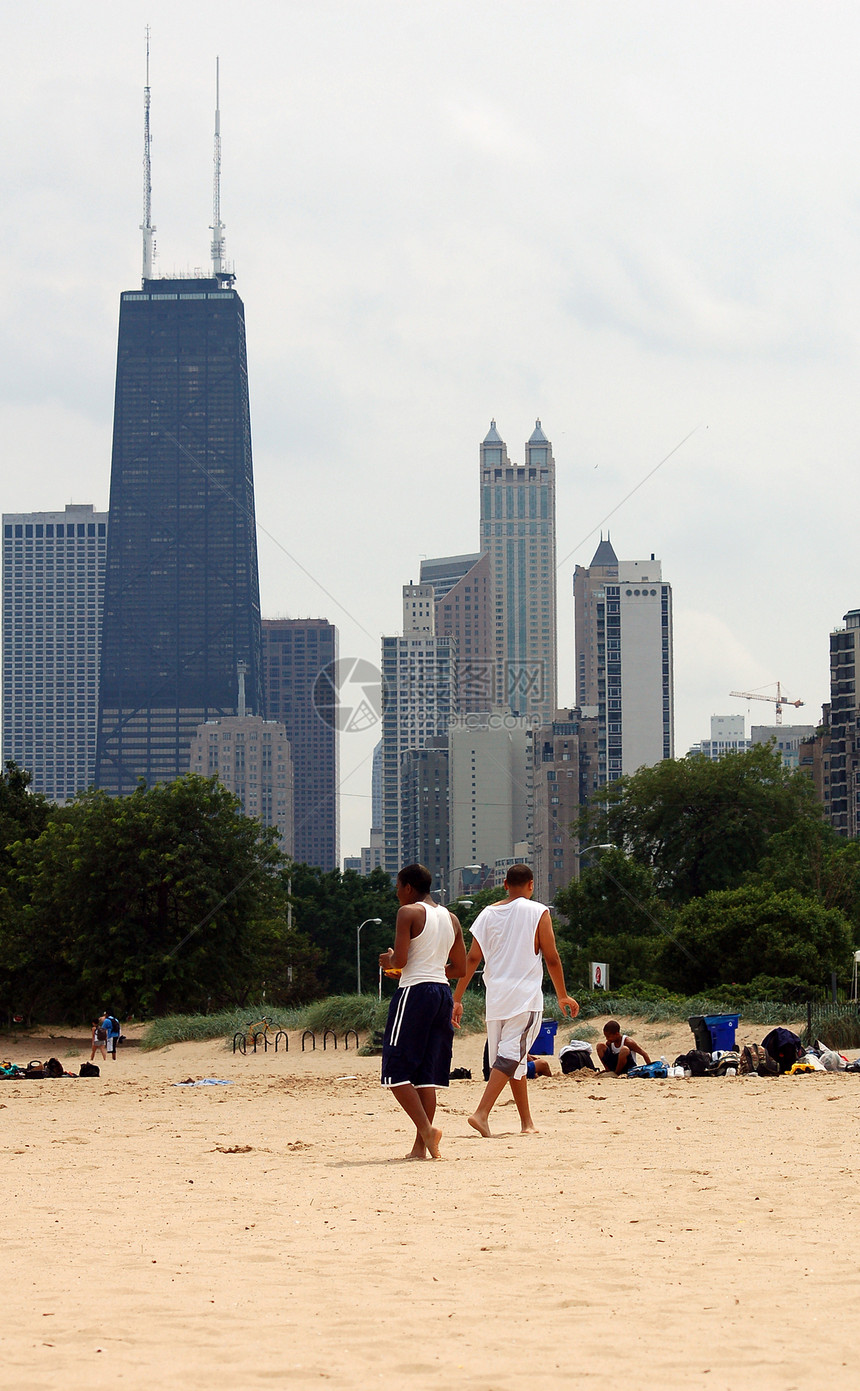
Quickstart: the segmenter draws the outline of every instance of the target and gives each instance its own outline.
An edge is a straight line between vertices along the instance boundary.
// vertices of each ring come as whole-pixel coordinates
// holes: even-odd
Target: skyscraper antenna
[[[216,98],[214,148],[213,211],[211,251],[214,277],[220,280],[228,277],[224,265],[225,227],[221,220],[220,201],[221,157],[220,114],[220,59],[216,57]]]
[[[144,92],[144,156],[143,160],[144,176],[143,221],[140,229],[143,235],[143,249],[142,272],[144,281],[153,277],[153,263],[155,251],[154,238],[155,229],[151,220],[151,150],[150,112],[151,98],[149,69],[150,61],[150,27],[146,25],[146,82]]]

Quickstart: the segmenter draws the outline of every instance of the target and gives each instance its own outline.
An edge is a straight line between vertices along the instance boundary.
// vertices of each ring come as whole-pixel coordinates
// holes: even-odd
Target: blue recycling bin
[[[531,1048],[531,1053],[541,1055],[553,1055],[555,1038],[558,1027],[557,1022],[544,1020],[536,1039]]]
[[[739,1022],[739,1014],[705,1016],[704,1021],[711,1037],[712,1051],[734,1051],[736,1046],[736,1032]]]

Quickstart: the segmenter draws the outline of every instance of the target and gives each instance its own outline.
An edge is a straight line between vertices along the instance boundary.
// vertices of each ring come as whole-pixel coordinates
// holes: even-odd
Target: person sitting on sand
[[[642,1047],[630,1035],[622,1035],[619,1022],[610,1019],[604,1026],[605,1041],[597,1043],[596,1050],[605,1070],[616,1075],[625,1075],[636,1063],[636,1055],[640,1056],[646,1065],[652,1060]]]
[[[101,1053],[102,1059],[106,1061],[106,1047],[107,1033],[102,1024],[98,1021],[93,1021],[91,1028],[91,1055],[90,1062],[94,1060],[97,1050]]]
[[[546,1058],[529,1054],[527,1060],[527,1079],[531,1080],[538,1076],[552,1076],[552,1071],[551,1066]]]
[[[484,1137],[490,1137],[489,1113],[508,1082],[511,1087],[524,1135],[536,1132],[529,1108],[527,1084],[527,1056],[541,1028],[543,1011],[543,963],[547,966],[562,1012],[576,1018],[580,1008],[575,1000],[568,996],[548,908],[531,900],[534,889],[533,873],[526,864],[511,865],[505,880],[506,898],[483,909],[471,926],[473,941],[466,962],[466,971],[455,989],[453,1023],[458,1028],[463,1014],[462,997],[479,962],[485,959],[486,1017],[490,1059],[494,1059],[483,1095],[468,1123]]]
[[[415,1125],[417,1133],[409,1159],[439,1158],[440,1129],[433,1127],[436,1105],[436,1087],[448,1087],[451,1064],[453,1033],[451,992],[447,976],[460,977],[466,968],[465,946],[459,920],[445,908],[436,904],[429,895],[432,877],[425,866],[413,863],[400,870],[395,886],[400,907],[396,919],[394,947],[380,955],[379,963],[383,970],[402,968],[398,988],[391,1000],[383,1042],[381,1085],[387,1087]]]

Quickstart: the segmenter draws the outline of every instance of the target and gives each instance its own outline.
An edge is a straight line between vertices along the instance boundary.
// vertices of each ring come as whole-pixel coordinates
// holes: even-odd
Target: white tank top
[[[421,904],[425,910],[425,924],[423,930],[410,941],[408,959],[400,978],[400,987],[422,983],[447,983],[445,967],[455,935],[452,919],[447,909],[431,902]]]

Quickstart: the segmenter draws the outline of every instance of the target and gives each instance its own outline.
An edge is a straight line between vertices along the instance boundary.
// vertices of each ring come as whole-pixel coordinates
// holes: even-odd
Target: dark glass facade
[[[142,289],[121,296],[95,784],[112,793],[130,793],[142,777],[149,783],[171,780],[188,768],[190,737],[204,720],[238,713],[237,665],[244,662],[247,711],[263,715],[260,618],[244,312],[239,296],[215,280],[146,280]]]
[[[281,721],[286,727],[293,761],[294,860],[329,871],[339,867],[337,690],[332,680],[323,675],[337,660],[337,629],[325,619],[265,619],[262,624],[264,680],[267,718]]]

